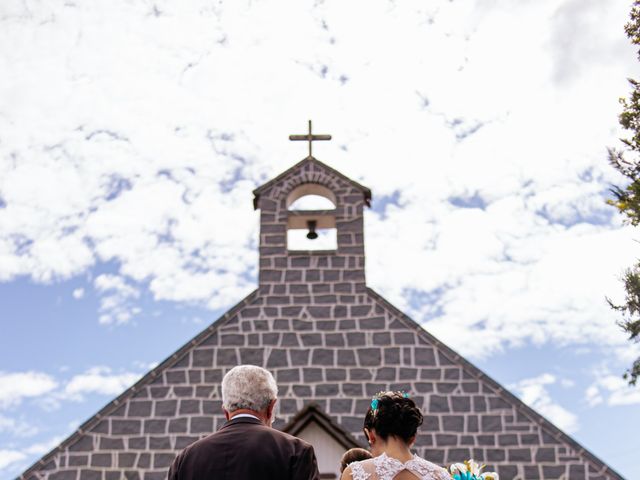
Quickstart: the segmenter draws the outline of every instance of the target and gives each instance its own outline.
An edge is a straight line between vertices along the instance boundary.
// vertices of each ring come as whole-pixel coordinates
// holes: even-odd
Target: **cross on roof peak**
[[[331,140],[331,135],[322,134],[316,135],[312,135],[312,122],[310,119],[308,122],[308,133],[305,135],[290,135],[289,138],[292,141],[308,141],[309,157],[313,156],[312,155],[312,142],[320,140]]]

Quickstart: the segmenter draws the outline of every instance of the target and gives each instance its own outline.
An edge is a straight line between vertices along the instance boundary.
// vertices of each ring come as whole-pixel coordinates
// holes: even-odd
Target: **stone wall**
[[[599,462],[582,453],[577,444],[544,421],[517,400],[400,314],[372,292],[367,291],[364,300],[330,306],[317,305],[312,299],[308,304],[292,303],[274,307],[267,296],[256,295],[245,306],[162,370],[99,420],[51,458],[49,465],[25,478],[69,479],[162,479],[175,454],[190,443],[220,427],[225,422],[221,412],[220,381],[225,372],[236,364],[249,363],[266,367],[274,373],[280,389],[279,426],[283,425],[308,403],[316,403],[347,431],[362,440],[362,420],[372,395],[382,390],[407,390],[426,414],[416,445],[418,453],[437,463],[448,464],[473,457],[485,461],[505,478],[592,479],[618,478]]]

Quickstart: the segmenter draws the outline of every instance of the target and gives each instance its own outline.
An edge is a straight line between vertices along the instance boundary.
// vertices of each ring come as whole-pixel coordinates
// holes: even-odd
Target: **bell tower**
[[[354,295],[365,291],[363,216],[364,207],[370,205],[371,191],[311,156],[311,142],[315,140],[329,140],[329,135],[312,135],[309,123],[309,134],[289,137],[293,140],[307,140],[309,144],[309,155],[297,164],[254,191],[254,208],[260,209],[259,276],[259,293],[269,295],[268,301],[275,305],[325,304],[350,303],[355,300]],[[335,241],[330,248],[297,249],[291,242],[292,234],[305,232],[310,247],[325,233],[335,236]],[[335,208],[310,209],[300,210],[291,208],[294,203],[310,196],[320,197]]]

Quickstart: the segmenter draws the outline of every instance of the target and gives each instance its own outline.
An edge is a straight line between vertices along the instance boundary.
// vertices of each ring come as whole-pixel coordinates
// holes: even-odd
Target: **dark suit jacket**
[[[315,454],[312,446],[302,440],[264,425],[258,419],[243,417],[228,422],[217,432],[191,444],[177,456],[170,468],[168,476],[169,480],[317,480],[319,476]]]

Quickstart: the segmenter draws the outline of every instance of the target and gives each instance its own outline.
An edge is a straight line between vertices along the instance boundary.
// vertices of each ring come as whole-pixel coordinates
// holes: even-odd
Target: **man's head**
[[[274,407],[277,397],[277,385],[271,373],[261,367],[250,365],[242,365],[233,368],[225,375],[222,381],[222,388],[223,408],[228,419],[238,413],[254,413],[266,423],[270,424]]]

